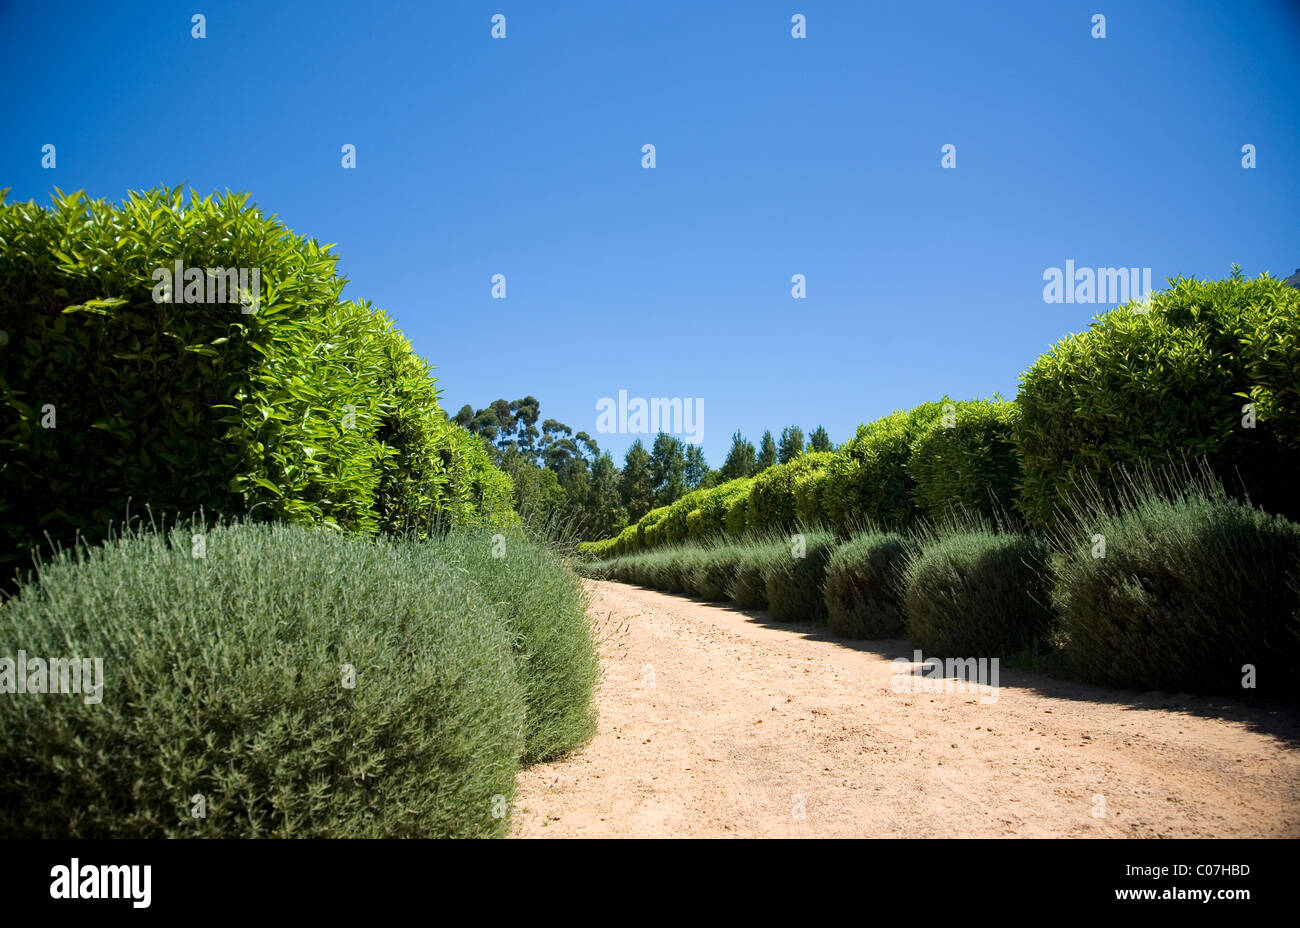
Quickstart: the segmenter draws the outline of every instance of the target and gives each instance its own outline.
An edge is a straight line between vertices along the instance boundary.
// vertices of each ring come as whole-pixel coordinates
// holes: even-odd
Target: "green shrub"
[[[686,588],[681,565],[677,554],[678,546],[665,546],[647,553],[637,559],[642,583],[662,591],[673,593],[685,592]]]
[[[53,209],[0,201],[0,315],[9,338],[0,351],[0,401],[10,412],[0,422],[0,569],[18,569],[49,534],[55,542],[103,538],[109,523],[135,511],[223,514],[361,530],[397,530],[432,519],[475,521],[479,504],[490,506],[490,518],[511,521],[501,495],[508,485],[438,408],[433,376],[385,315],[362,303],[340,301],[344,282],[328,249],[297,235],[249,203],[247,195],[184,199],[179,188],[133,193],[120,206],[75,195],[55,197]],[[228,293],[197,294],[200,302],[155,302],[156,269],[173,269],[177,261],[185,268],[241,268],[260,271],[262,298],[256,312],[244,312]],[[42,427],[52,412],[56,428]]]
[[[940,427],[924,430],[914,442],[908,463],[908,471],[915,484],[913,492],[916,503],[931,519],[942,520],[954,514],[971,514],[995,517],[998,513],[1015,509],[1016,489],[1021,473],[1014,432],[1019,409],[1015,403],[996,399],[992,401],[967,401],[941,405]]]
[[[907,636],[923,649],[944,657],[1007,657],[1036,646],[1050,633],[1053,616],[1050,603],[1049,548],[1044,540],[1031,535],[977,529],[957,532],[929,541],[907,565],[904,598]]]
[[[658,545],[661,541],[658,530],[659,523],[668,515],[668,507],[659,507],[648,512],[636,523],[637,533],[637,545],[640,550],[649,551]]]
[[[1021,508],[1034,523],[1049,527],[1075,489],[1087,481],[1107,481],[1117,467],[1207,457],[1215,472],[1234,490],[1241,479],[1254,502],[1292,517],[1300,516],[1300,485],[1291,476],[1300,471],[1300,363],[1300,291],[1263,276],[1255,280],[1232,279],[1213,282],[1178,279],[1152,297],[1149,313],[1132,303],[1098,317],[1088,331],[1063,338],[1022,376],[1016,441],[1024,463]],[[1256,427],[1243,428],[1243,407],[1249,400],[1256,404]]]
[[[903,604],[904,572],[914,547],[904,536],[894,533],[867,532],[854,536],[836,549],[827,566],[824,593],[830,631],[845,637],[860,639],[896,638],[903,634],[905,625]]]
[[[621,531],[617,537],[616,550],[621,555],[632,554],[639,550],[640,539],[636,525],[629,525]]]
[[[942,412],[940,403],[927,403],[907,411],[899,411],[860,427],[855,438],[844,444],[829,467],[823,490],[824,507],[839,537],[846,538],[870,524],[897,530],[906,526],[919,514],[913,495],[915,484],[908,470],[912,447],[923,433],[938,426]]]
[[[825,531],[811,531],[794,537],[779,557],[774,557],[767,562],[764,575],[766,596],[772,616],[779,621],[823,621],[827,615],[822,588],[825,578],[827,565],[835,549],[834,535]]]
[[[749,518],[749,488],[729,498],[726,506],[726,512],[724,518],[725,535],[730,539],[738,541],[746,537]]]
[[[801,455],[788,463],[768,468],[753,479],[747,512],[747,529],[754,534],[783,534],[794,531],[798,524],[794,491],[796,483],[800,478],[824,468],[834,455],[829,452],[816,452]]]
[[[512,629],[526,705],[525,741],[522,758],[525,765],[553,759],[583,745],[595,731],[595,720],[592,699],[600,673],[591,632],[586,616],[586,598],[580,583],[552,551],[532,543],[519,531],[494,536],[488,532],[461,530],[431,543],[435,554],[442,562],[464,569]]]
[[[701,497],[698,507],[688,517],[688,532],[691,539],[702,543],[710,541],[722,536],[726,530],[726,516],[734,501],[742,495],[747,495],[752,484],[751,478],[738,478],[714,487]]]
[[[1096,507],[1093,518],[1082,518],[1057,561],[1054,598],[1068,641],[1066,652],[1071,667],[1090,681],[1125,687],[1242,695],[1243,665],[1254,665],[1260,690],[1292,691],[1300,665],[1300,526],[1228,498],[1219,488],[1189,486],[1163,499],[1149,487],[1126,492],[1126,506]]]
[[[662,543],[673,544],[680,544],[686,541],[688,536],[688,516],[699,504],[709,490],[696,490],[683,495],[667,507],[666,513],[660,523]]]
[[[797,524],[807,526],[830,525],[830,520],[824,501],[824,492],[828,479],[828,469],[818,469],[796,477],[793,490]],[[828,467],[834,455],[827,459]]]
[[[577,543],[576,548],[578,554],[588,558],[601,559],[615,556],[621,536],[595,541],[585,541]]]
[[[87,705],[80,696],[11,694],[0,699],[0,750],[8,764],[0,785],[0,835],[60,837],[261,836],[337,837],[488,836],[504,834],[509,820],[493,817],[494,796],[512,797],[525,723],[525,700],[507,622],[465,573],[440,562],[438,544],[375,543],[361,537],[281,525],[235,525],[207,530],[205,558],[194,557],[190,529],[116,539],[88,551],[59,555],[0,609],[0,654],[103,658],[103,702]],[[205,797],[206,819],[189,814],[196,795]]]

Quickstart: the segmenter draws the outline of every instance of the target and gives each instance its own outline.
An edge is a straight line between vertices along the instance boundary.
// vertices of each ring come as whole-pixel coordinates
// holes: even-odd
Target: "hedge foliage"
[[[834,455],[830,452],[813,452],[798,456],[787,463],[770,467],[753,478],[746,515],[746,527],[751,534],[786,534],[798,528],[795,495],[795,486],[800,479],[823,469]]]
[[[867,526],[904,527],[920,512],[913,494],[915,484],[908,467],[914,443],[925,431],[937,427],[942,411],[940,402],[924,403],[911,410],[896,412],[860,428],[855,438],[844,444],[838,453],[842,461],[830,471],[823,491],[827,514],[842,539]]]
[[[0,318],[8,337],[0,351],[0,398],[9,413],[0,420],[0,567],[19,565],[49,534],[58,542],[103,537],[108,524],[148,505],[156,512],[226,514],[367,531],[406,529],[432,520],[512,522],[510,479],[493,468],[480,442],[446,420],[429,368],[384,314],[364,302],[342,301],[336,256],[318,242],[295,235],[240,194],[185,198],[178,188],[132,193],[121,205],[59,193],[50,209],[0,199]],[[193,283],[189,303],[178,281],[173,302],[155,302],[156,269],[173,269],[178,261],[185,270],[243,268],[260,270],[261,296],[255,313],[213,284]]]
[[[1081,483],[1110,481],[1118,467],[1205,457],[1231,489],[1241,480],[1252,499],[1292,518],[1300,516],[1300,488],[1293,476],[1300,471],[1300,292],[1268,276],[1247,280],[1235,277],[1214,282],[1179,279],[1151,297],[1149,311],[1135,302],[1102,315],[1085,332],[1064,338],[1022,375],[1016,441],[1023,464],[1022,509],[1034,523],[1049,527]],[[1255,404],[1255,427],[1242,427],[1247,403]]]
[[[720,537],[727,533],[726,523],[727,515],[734,501],[743,496],[747,497],[753,482],[751,478],[738,478],[721,484],[699,497],[698,505],[688,517],[688,521],[693,520],[689,534],[691,539],[702,543],[714,538]]]
[[[809,454],[751,477],[747,494],[738,480],[674,503],[674,521],[683,520],[687,531],[648,532],[668,511],[651,510],[637,529],[639,549],[685,538],[703,540],[719,531],[735,542],[752,533],[792,531],[796,525],[830,524],[842,540],[869,528],[903,531],[923,517],[934,522],[958,516],[1022,515],[1040,529],[1049,529],[1081,485],[1111,483],[1118,467],[1148,461],[1174,464],[1204,456],[1231,489],[1243,482],[1249,498],[1268,510],[1300,519],[1300,485],[1289,475],[1300,471],[1300,292],[1266,275],[1248,281],[1236,275],[1218,282],[1176,279],[1145,306],[1131,303],[1100,316],[1087,331],[1059,341],[1024,374],[1016,400],[931,401],[860,426],[855,437],[833,453]],[[635,548],[607,546],[592,550],[607,555],[631,553]]]
[[[767,609],[781,621],[820,621],[825,614],[830,631],[848,638],[907,638],[935,657],[1031,659],[1095,683],[1136,688],[1238,695],[1257,689],[1284,695],[1300,683],[1300,525],[1234,500],[1215,482],[1175,473],[1161,484],[1126,482],[1121,504],[1097,490],[1090,499],[1075,502],[1069,527],[1049,536],[1010,531],[978,518],[908,533],[865,532],[837,545],[827,531],[805,535],[805,559],[794,558],[791,539],[752,538],[703,546],[687,544],[578,564],[588,576],[635,582],[718,601],[728,598],[743,609]]]
[[[932,520],[938,522],[954,517],[981,516],[995,517],[1001,513],[1015,510],[1017,500],[1016,490],[1021,478],[1020,460],[1015,445],[1015,428],[1019,413],[1017,403],[997,399],[956,402],[943,401],[939,426],[921,431],[913,442],[906,469],[914,482],[913,494],[916,505]]]
[[[497,572],[510,563],[450,556],[443,542],[374,542],[361,536],[282,525],[243,524],[128,535],[95,548],[60,554],[0,607],[0,654],[103,659],[102,703],[88,705],[80,695],[13,693],[0,698],[0,748],[8,767],[0,783],[0,835],[58,837],[367,837],[503,835],[508,825],[506,812],[533,710],[550,711],[552,673],[523,669],[550,639],[572,634],[544,627],[541,593],[534,601],[497,609],[493,595],[519,586]],[[512,547],[511,552],[549,589],[563,588],[559,565]],[[577,659],[577,651],[564,645],[553,664]],[[206,556],[195,557],[193,533],[203,534]],[[206,816],[191,814],[201,796]]]

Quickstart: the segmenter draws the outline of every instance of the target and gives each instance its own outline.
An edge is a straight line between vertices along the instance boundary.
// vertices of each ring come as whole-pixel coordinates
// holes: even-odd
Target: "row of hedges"
[[[580,544],[582,552],[599,557],[622,555],[686,541],[704,542],[723,537],[734,540],[819,526],[833,528],[842,539],[868,526],[909,524],[919,514],[938,520],[953,514],[998,512],[1014,504],[1017,467],[1012,436],[1018,407],[1002,400],[957,402],[945,401],[895,413],[859,429],[857,436],[836,452],[813,452],[768,469],[751,478],[740,478],[706,490],[692,491],[669,506],[652,510],[613,538]]]
[[[558,558],[513,532],[495,546],[488,533],[459,529],[443,537],[395,541],[285,525],[241,524],[134,534],[58,556],[0,607],[0,652],[7,657],[102,659],[102,701],[88,704],[82,696],[9,692],[0,699],[0,749],[8,768],[0,783],[0,836],[82,837],[241,836],[315,837],[490,836],[505,834],[519,764],[557,756],[582,744],[592,733],[591,695],[598,676],[580,583]],[[194,533],[204,535],[204,556],[195,558]]]
[[[756,533],[822,525],[833,528],[841,539],[869,527],[903,531],[918,521],[1011,514],[1044,531],[1073,506],[1073,498],[1091,488],[1115,491],[1114,475],[1129,466],[1203,459],[1234,494],[1292,518],[1300,518],[1300,486],[1290,475],[1300,472],[1300,292],[1266,275],[1252,281],[1235,276],[1216,282],[1176,279],[1144,304],[1132,303],[1099,316],[1087,331],[1060,340],[1023,375],[1016,400],[939,401],[896,412],[863,426],[837,452],[806,455],[753,477],[687,496],[670,507],[687,532],[651,530],[666,512],[653,509],[632,532],[584,547],[589,553],[611,557],[685,539],[703,541],[721,534],[735,541]]]
[[[120,205],[59,194],[52,209],[0,199],[0,400],[0,568],[10,572],[49,537],[56,542],[102,538],[108,524],[134,511],[239,515],[368,531],[401,531],[430,521],[511,523],[511,481],[492,466],[482,442],[446,419],[429,366],[383,313],[366,303],[341,300],[344,283],[328,247],[296,235],[237,194],[187,200],[178,189],[133,193]],[[178,261],[184,269],[245,268],[260,271],[261,291],[257,312],[247,312],[233,292],[220,293],[205,273],[187,288],[177,281],[174,301],[155,302],[158,269],[172,270]]]
[[[847,637],[888,638],[904,635],[933,656],[1018,658],[1037,655],[1085,680],[1123,687],[1242,695],[1246,676],[1261,690],[1283,694],[1300,681],[1300,525],[1232,498],[1215,483],[1191,481],[1169,491],[1144,484],[1123,494],[1121,505],[1104,495],[1072,512],[1072,527],[1052,536],[1008,530],[970,519],[965,527],[903,534],[867,531],[838,544],[828,532],[813,532],[790,539],[673,547],[588,562],[581,568],[591,576],[622,580],[717,600],[723,591],[741,608],[767,608],[781,620],[826,621],[833,632]]]

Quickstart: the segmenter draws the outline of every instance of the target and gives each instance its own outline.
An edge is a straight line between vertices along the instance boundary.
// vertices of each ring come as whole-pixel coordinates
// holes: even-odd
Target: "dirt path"
[[[1300,836],[1300,720],[1288,708],[1260,709],[1221,700],[1103,689],[1002,668],[996,702],[982,704],[978,693],[894,693],[892,658],[913,655],[903,641],[857,643],[834,638],[816,626],[771,623],[766,616],[610,582],[591,582],[591,612],[601,631],[605,680],[598,698],[600,730],[589,746],[571,758],[522,771],[512,830],[516,836]]]

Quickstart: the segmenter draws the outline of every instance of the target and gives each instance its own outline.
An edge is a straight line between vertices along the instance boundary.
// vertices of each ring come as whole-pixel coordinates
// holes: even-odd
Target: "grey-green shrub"
[[[904,598],[907,637],[924,649],[943,657],[1007,657],[1037,646],[1051,630],[1053,616],[1050,603],[1049,545],[1037,536],[979,528],[952,532],[929,541],[907,565]]]
[[[768,605],[766,579],[770,562],[789,555],[788,549],[783,542],[751,541],[742,549],[730,595],[737,606],[748,609],[765,609]]]
[[[828,626],[831,631],[848,638],[865,639],[893,638],[903,635],[905,624],[903,605],[904,571],[915,546],[898,533],[866,532],[853,537],[837,547],[827,566],[823,591],[828,615]]]
[[[691,583],[696,594],[711,602],[725,601],[731,598],[731,592],[741,560],[741,549],[737,546],[728,544],[704,549],[691,568]]]
[[[436,543],[371,542],[362,537],[279,525],[232,525],[205,532],[205,557],[194,557],[190,529],[130,535],[90,550],[60,555],[0,608],[0,655],[102,658],[105,682],[101,704],[87,705],[77,696],[12,694],[0,698],[0,752],[7,760],[0,780],[0,835],[64,837],[322,837],[493,836],[505,833],[509,817],[499,814],[513,794],[525,723],[525,696],[508,624],[466,572],[441,562]],[[195,795],[204,797],[206,817],[191,816]],[[355,687],[347,686],[347,667],[355,670]]]
[[[1090,681],[1126,687],[1243,695],[1244,664],[1254,665],[1258,689],[1280,693],[1295,686],[1300,659],[1300,526],[1229,498],[1220,489],[1192,487],[1167,499],[1149,490],[1128,494],[1127,504],[1079,521],[1074,537],[1062,543],[1063,553],[1057,560],[1054,598],[1068,642],[1066,654],[1072,669]]]
[[[822,589],[827,565],[835,548],[834,535],[825,531],[808,531],[788,541],[781,555],[767,561],[764,576],[768,607],[773,617],[780,621],[820,621],[826,618],[826,608]]]
[[[483,531],[460,530],[430,543],[438,559],[464,570],[510,626],[526,703],[525,742],[522,759],[527,764],[554,759],[583,745],[594,733],[596,721],[591,700],[600,674],[590,626],[586,618],[586,597],[578,580],[550,549],[531,543],[520,530],[496,535]]]

